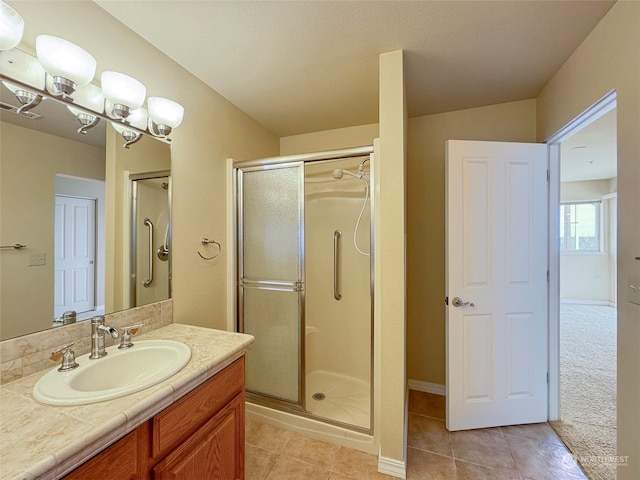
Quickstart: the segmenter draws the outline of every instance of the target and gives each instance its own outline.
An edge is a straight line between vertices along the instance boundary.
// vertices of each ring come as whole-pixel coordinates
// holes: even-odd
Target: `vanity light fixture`
[[[75,44],[61,38],[49,35],[37,35],[36,40],[36,52],[38,59],[47,73],[47,79],[46,88],[52,95],[61,97],[65,100],[72,101],[71,95],[76,89],[89,83],[93,78],[95,74],[97,63],[93,56]]]
[[[13,49],[10,51],[0,51],[0,71],[7,80],[3,79],[2,83],[13,93],[21,105],[15,112],[19,114],[23,114],[36,106],[42,101],[43,97],[39,92],[45,84],[45,71],[37,60],[33,57],[17,49]]]
[[[108,102],[105,107],[105,112],[113,118],[126,121],[131,112],[141,107],[144,101],[146,94],[146,87],[139,81],[129,76],[122,73],[111,71],[106,71],[101,74],[101,82],[103,93]]]
[[[173,128],[177,127],[181,124],[184,114],[184,108],[179,104],[169,99],[158,97],[151,97],[148,99],[149,117],[149,123],[148,127],[151,134],[155,136],[167,138]]]
[[[100,120],[101,119],[97,116],[89,114],[79,109],[69,106],[67,107],[69,111],[75,116],[81,124],[81,128],[78,128],[77,133],[82,134],[86,134],[87,130],[97,125]]]
[[[139,81],[125,74],[113,71],[106,71],[101,74],[101,87],[91,83],[95,76],[97,63],[94,57],[80,47],[62,38],[50,35],[39,35],[35,37],[36,57],[16,48],[22,38],[25,20],[11,7],[0,0],[0,79],[5,86],[12,91],[21,104],[18,108],[11,106],[13,111],[34,118],[39,116],[29,111],[44,99],[65,104],[81,124],[78,133],[84,134],[101,120],[111,121],[114,127],[126,139],[125,148],[140,140],[143,134],[148,133],[164,142],[170,142],[169,133],[181,124],[185,109],[179,104],[166,98],[150,97],[148,101],[149,114],[142,106],[146,96],[146,87]]]
[[[42,101],[43,97],[40,95],[32,92],[23,87],[19,87],[12,84],[8,82],[3,80],[2,82],[15,96],[21,105],[16,111],[17,114],[21,114],[25,113],[36,106]]]
[[[24,20],[14,9],[4,2],[0,0],[0,50],[9,50],[15,48],[20,42],[22,38],[24,30]]]
[[[142,137],[142,133],[131,128],[134,127],[139,130],[146,130],[148,114],[145,108],[139,108],[131,112],[131,113],[127,119],[128,124],[115,121],[111,122],[114,129],[120,133],[125,140],[124,148],[129,149],[129,146],[139,141]]]
[[[104,106],[104,97],[100,88],[92,84],[88,84],[83,87],[77,89],[74,95],[74,104],[98,113],[102,113]],[[77,118],[81,125],[77,132],[81,134],[86,134],[86,131],[99,123],[100,117],[92,114],[84,110],[68,105],[67,108]]]

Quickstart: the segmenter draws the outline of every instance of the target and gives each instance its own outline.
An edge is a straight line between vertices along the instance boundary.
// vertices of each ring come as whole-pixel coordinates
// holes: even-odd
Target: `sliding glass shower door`
[[[372,431],[372,366],[373,324],[371,216],[369,154],[327,157],[270,159],[237,164],[238,301],[239,331],[253,335],[256,341],[246,358],[247,399],[253,403],[366,433]]]
[[[303,223],[304,173],[302,162],[268,167],[252,167],[238,170],[239,306],[240,330],[255,337],[254,345],[247,355],[246,370],[246,390],[287,403],[293,408],[303,408],[304,375],[303,340],[302,330],[304,319]]]

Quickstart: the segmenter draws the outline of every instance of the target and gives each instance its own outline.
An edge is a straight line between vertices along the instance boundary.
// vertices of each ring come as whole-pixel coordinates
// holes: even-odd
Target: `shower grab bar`
[[[149,229],[149,264],[148,279],[144,281],[143,286],[147,288],[150,286],[153,281],[153,224],[149,218],[145,218],[144,223]]]
[[[334,233],[334,298],[338,301],[342,299],[342,295],[339,290],[339,247],[340,239],[342,236],[342,232],[337,229]]]

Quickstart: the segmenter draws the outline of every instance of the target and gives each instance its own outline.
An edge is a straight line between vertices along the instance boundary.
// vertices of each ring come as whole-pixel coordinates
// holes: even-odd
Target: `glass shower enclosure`
[[[286,162],[287,158],[236,165],[238,259],[238,330],[255,336],[255,344],[246,356],[247,399],[251,402],[360,431],[370,432],[372,428],[372,311],[371,204],[369,192],[369,155]]]
[[[170,295],[170,174],[166,171],[130,175],[131,185],[131,215],[130,278],[129,294],[131,307],[144,305],[167,299]]]

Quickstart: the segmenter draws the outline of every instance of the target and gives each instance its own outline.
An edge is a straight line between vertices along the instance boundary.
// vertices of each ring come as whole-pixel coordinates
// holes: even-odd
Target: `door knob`
[[[459,297],[454,297],[452,301],[452,305],[456,307],[463,307],[468,306],[473,307],[475,306],[473,302],[463,302],[463,300]]]

